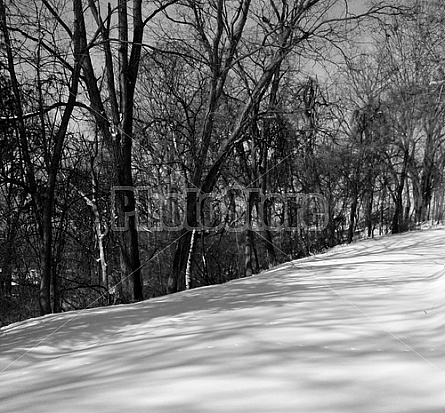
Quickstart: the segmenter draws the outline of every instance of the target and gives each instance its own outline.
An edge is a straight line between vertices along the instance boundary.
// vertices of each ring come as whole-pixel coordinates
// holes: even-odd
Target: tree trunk
[[[267,199],[257,203],[257,210],[260,221],[264,229],[263,232],[264,244],[266,249],[267,255],[267,265],[265,269],[269,269],[277,264],[277,259],[274,245],[271,232],[269,228],[269,222],[268,203]],[[261,193],[264,195],[264,192]]]
[[[187,192],[186,207],[186,215],[180,235],[177,247],[175,252],[172,271],[169,276],[167,288],[169,293],[174,293],[185,288],[182,275],[185,271],[192,235],[192,230],[197,228],[197,210],[199,198],[199,194],[193,190]]]
[[[367,234],[368,238],[373,236],[373,224],[372,220],[373,200],[372,186],[369,193],[368,191],[368,194],[366,194],[365,203],[365,219],[367,231]]]
[[[393,218],[392,223],[392,233],[394,234],[399,233],[405,230],[405,227],[403,223],[403,194],[406,177],[407,171],[408,157],[408,153],[405,151],[403,164],[400,179],[395,198],[395,209]]]
[[[120,295],[120,300],[125,303],[143,300],[141,272],[141,266],[139,254],[137,221],[136,218],[136,203],[133,185],[123,185],[124,182],[132,182],[132,180],[127,180],[120,178],[118,186],[126,188],[116,192],[115,203],[115,213],[118,217],[122,218],[124,223],[120,227],[116,235],[119,245],[120,270],[120,285],[119,289]]]
[[[252,262],[253,242],[252,219],[252,213],[254,204],[256,200],[256,193],[251,191],[250,190],[247,198],[246,203],[245,236],[244,261],[244,276],[249,277],[253,275]]]
[[[353,197],[350,211],[350,215],[348,233],[348,237],[347,242],[350,243],[353,241],[355,225],[356,215],[358,203],[358,192],[357,188],[354,188],[353,195]]]
[[[395,201],[395,208],[392,223],[392,233],[395,234],[402,232],[402,225],[401,220],[403,213],[403,203],[401,194],[397,193]]]
[[[83,62],[83,69],[92,111],[98,127],[112,156],[114,164],[113,183],[119,187],[124,187],[128,190],[125,197],[118,194],[115,206],[119,219],[126,219],[125,229],[117,234],[120,252],[121,282],[122,300],[127,301],[138,301],[143,299],[143,288],[139,250],[139,241],[136,214],[136,202],[134,194],[134,185],[132,173],[132,151],[133,129],[134,97],[140,62],[144,27],[145,23],[142,18],[142,0],[133,0],[132,17],[132,22],[128,22],[128,2],[124,0],[118,0],[118,37],[119,41],[117,70],[119,82],[119,89],[116,85],[115,78],[116,65],[113,60],[113,53],[109,42],[110,34],[110,27],[101,18],[98,9],[93,1],[88,2],[94,18],[105,41],[103,42],[107,92],[110,110],[106,110],[94,71],[91,56],[87,54]],[[83,15],[82,18],[83,25],[82,42],[87,45],[87,40]],[[132,27],[131,52],[129,47],[130,41],[128,33]],[[112,18],[111,6],[108,8],[108,19]],[[170,3],[166,3],[157,10],[163,10]],[[157,11],[150,16],[155,16]],[[109,118],[105,113],[110,113]]]
[[[190,247],[191,236],[192,232],[184,228],[181,232],[177,247],[175,253],[173,263],[172,271],[169,276],[168,281],[167,288],[167,292],[170,294],[184,289],[183,280],[182,274],[184,273],[186,266],[188,254]]]
[[[192,257],[193,253],[194,241],[195,237],[196,229],[193,229],[192,232],[190,244],[190,247],[188,255],[187,265],[185,275],[185,286],[186,290],[192,289],[191,276]],[[204,250],[203,253],[204,255]]]
[[[13,263],[15,258],[16,252],[15,243],[16,239],[18,223],[18,219],[19,215],[13,213],[11,220],[8,216],[7,221],[7,235],[6,239],[2,244],[2,254],[0,262],[0,294],[6,296],[12,296],[12,281]]]
[[[410,221],[411,200],[410,191],[409,178],[407,175],[405,178],[406,197],[404,218],[405,225],[406,225],[411,222]]]
[[[253,275],[252,262],[252,255],[253,237],[253,233],[251,229],[250,228],[246,228],[245,233],[245,238],[244,259],[244,275],[245,277],[249,277]]]

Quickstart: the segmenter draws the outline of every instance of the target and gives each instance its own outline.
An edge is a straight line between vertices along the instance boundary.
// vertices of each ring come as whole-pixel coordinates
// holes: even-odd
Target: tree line
[[[0,249],[1,324],[37,315],[135,301],[250,275],[289,260],[309,255],[357,238],[407,231],[426,221],[443,220],[443,130],[444,102],[443,49],[444,7],[440,1],[411,0],[398,3],[380,0],[362,8],[351,2],[331,0],[153,0],[116,0],[110,3],[99,0],[0,0]]]

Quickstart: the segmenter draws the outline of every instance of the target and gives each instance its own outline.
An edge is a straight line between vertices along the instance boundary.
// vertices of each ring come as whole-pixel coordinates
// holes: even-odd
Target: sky
[[[441,227],[375,239],[362,240],[354,244],[339,246],[324,254],[295,261],[251,277],[216,286],[205,287],[133,304],[50,315],[6,326],[0,330],[0,412],[5,413],[123,413],[220,413],[224,412],[279,413],[443,413],[445,409],[445,306],[445,228]]]

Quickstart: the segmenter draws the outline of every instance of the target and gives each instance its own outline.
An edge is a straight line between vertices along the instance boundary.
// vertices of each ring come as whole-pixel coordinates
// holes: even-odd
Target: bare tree
[[[70,68],[70,81],[67,86],[66,97],[66,102],[61,102],[59,106],[63,107],[60,117],[50,150],[47,154],[46,163],[47,182],[41,188],[36,177],[36,170],[32,158],[25,120],[29,115],[24,111],[26,106],[21,91],[21,86],[16,67],[17,62],[22,56],[23,48],[11,38],[11,31],[19,32],[25,40],[25,44],[35,40],[45,44],[44,39],[36,39],[8,18],[9,14],[3,0],[0,0],[0,24],[6,51],[8,75],[10,79],[15,101],[15,114],[12,120],[16,126],[25,173],[25,182],[26,188],[32,198],[32,202],[41,240],[41,269],[40,302],[41,313],[46,314],[58,310],[57,287],[56,279],[53,269],[53,215],[56,185],[63,153],[64,144],[71,116],[76,104],[79,86],[84,49],[81,43],[80,17],[82,13],[82,7],[81,0],[73,0],[72,4],[74,16],[73,31],[69,30],[71,44],[73,48],[73,58],[72,63],[65,62]],[[52,108],[39,107],[37,112],[40,116]],[[44,3],[39,10],[47,9],[48,4]]]
[[[82,67],[91,107],[91,113],[113,159],[114,164],[113,181],[116,188],[115,213],[120,219],[124,217],[123,229],[117,235],[120,253],[121,277],[120,288],[123,301],[142,300],[143,293],[137,224],[135,213],[136,205],[132,166],[132,155],[134,120],[135,90],[138,78],[144,31],[147,24],[175,1],[166,1],[153,8],[147,8],[145,16],[141,0],[132,0],[131,5],[131,22],[129,18],[130,3],[124,0],[119,0],[116,10],[109,4],[104,16],[101,10],[99,1],[89,0],[88,5],[92,18],[96,24],[97,45],[101,49],[104,68],[104,73],[100,72],[92,56],[92,49],[88,48]],[[81,18],[81,32],[82,44],[86,47],[88,37],[92,33],[87,33],[84,14]],[[103,90],[99,87],[99,78],[104,77]],[[117,26],[112,25],[117,17]]]
[[[293,51],[301,55],[310,48],[311,42],[316,42],[320,46],[320,39],[328,42],[338,40],[340,35],[352,28],[346,24],[358,22],[366,16],[389,12],[391,8],[382,3],[359,15],[350,15],[346,6],[342,2],[318,0],[289,2],[285,1],[273,1],[255,4],[248,0],[240,1],[236,6],[223,0],[207,4],[195,2],[187,2],[188,9],[179,22],[191,28],[200,43],[200,49],[209,71],[209,88],[205,119],[200,134],[200,147],[189,186],[199,190],[192,193],[187,199],[187,222],[190,228],[197,225],[196,208],[199,193],[207,194],[211,192],[219,177],[221,169],[237,143],[243,139],[254,109],[259,105],[269,88],[282,63]],[[214,135],[215,115],[220,105],[222,95],[230,74],[237,62],[248,57],[262,62],[259,72],[249,94],[241,105],[236,119],[229,133],[219,144],[219,150],[210,157],[209,150]],[[180,283],[185,266],[190,242],[191,232],[185,228],[179,240],[174,260],[172,273],[169,279],[169,291],[174,292],[183,287]],[[342,5],[346,8],[338,14],[334,14],[334,7]]]

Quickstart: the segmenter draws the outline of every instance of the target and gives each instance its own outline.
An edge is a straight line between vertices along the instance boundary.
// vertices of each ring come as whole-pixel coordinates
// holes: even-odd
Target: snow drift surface
[[[135,304],[46,316],[8,326],[0,330],[0,412],[5,413],[83,413],[140,413],[213,413],[228,412],[277,413],[282,412],[325,413],[441,413],[445,412],[445,275],[445,229],[432,229],[339,247],[325,254],[294,262],[253,277],[217,286],[202,288]]]

